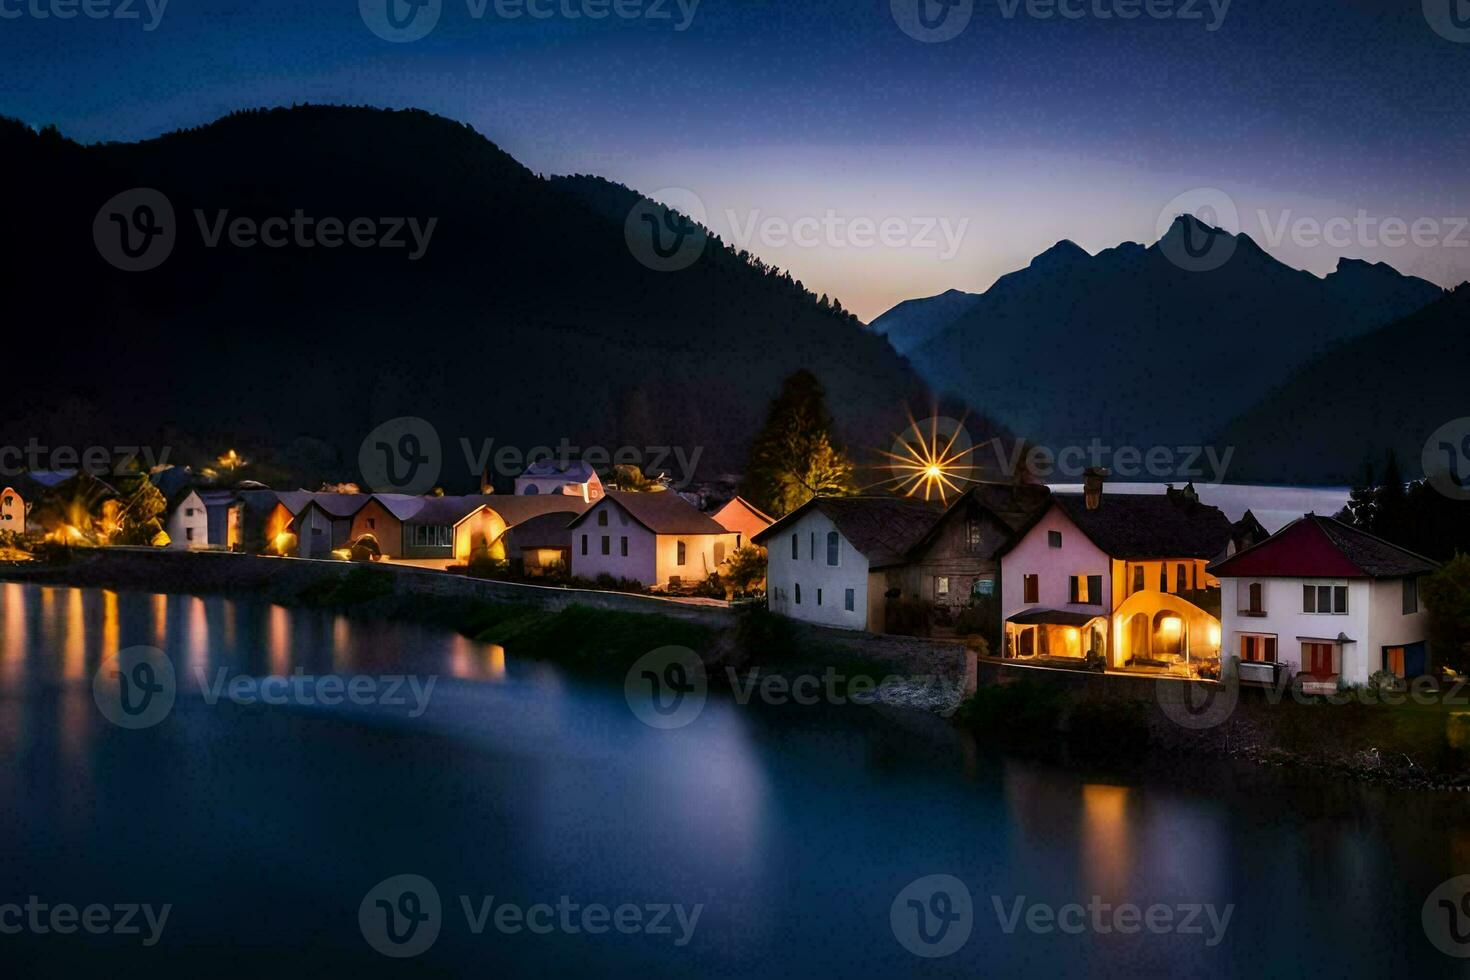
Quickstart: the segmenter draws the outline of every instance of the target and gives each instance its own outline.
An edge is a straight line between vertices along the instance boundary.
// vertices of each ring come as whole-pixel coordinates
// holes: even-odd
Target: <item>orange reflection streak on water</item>
[[[489,654],[488,669],[490,678],[498,681],[504,679],[506,672],[505,650],[501,645],[491,644]]]
[[[105,589],[102,594],[103,602],[103,624],[102,628],[100,658],[104,659],[116,653],[119,649],[120,632],[118,602],[118,593]]]
[[[273,606],[269,609],[267,631],[267,649],[270,671],[273,675],[284,676],[288,675],[291,656],[290,623],[288,610],[280,606]]]
[[[461,635],[456,635],[451,639],[450,672],[452,676],[462,679],[479,679],[497,681],[504,680],[506,669],[504,648],[494,644],[486,645],[475,642]]]
[[[85,652],[84,648],[86,633],[82,589],[67,589],[68,595],[63,633],[62,676],[68,680],[76,680],[85,677]]]
[[[24,586],[10,582],[4,586],[4,622],[3,645],[0,649],[0,676],[7,685],[17,680],[21,674],[26,653],[27,630]]]
[[[207,613],[204,599],[194,596],[189,602],[186,649],[188,668],[188,674],[192,677],[202,676],[208,665],[208,632]]]
[[[1131,863],[1127,806],[1129,791],[1128,787],[1098,784],[1085,784],[1082,789],[1083,815],[1083,859],[1086,873],[1090,880],[1092,893],[1116,897],[1124,894],[1127,884],[1127,870]]]
[[[165,649],[167,616],[167,607],[168,597],[163,594],[155,594],[151,597],[152,611],[152,645],[160,649]]]
[[[350,624],[346,616],[338,616],[334,618],[332,629],[332,661],[334,670],[340,672],[346,671],[351,666],[350,635]]]

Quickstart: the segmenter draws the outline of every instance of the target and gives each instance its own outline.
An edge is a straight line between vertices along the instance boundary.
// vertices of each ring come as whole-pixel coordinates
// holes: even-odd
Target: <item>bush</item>
[[[374,535],[370,534],[364,534],[350,545],[349,552],[350,561],[359,562],[379,561],[381,557],[381,549]]]
[[[711,573],[705,580],[695,585],[692,590],[693,596],[724,600],[727,595],[726,589],[718,573]]]
[[[486,549],[473,552],[465,570],[468,576],[485,579],[504,579],[510,577],[510,563],[506,560],[492,557],[490,551]]]
[[[1406,684],[1393,672],[1386,670],[1381,670],[1374,673],[1368,678],[1367,690],[1376,693],[1386,692],[1390,693],[1406,690]]]
[[[924,600],[899,598],[891,600],[887,603],[885,615],[886,632],[897,635],[922,636],[929,636],[932,631],[934,608],[933,604]]]

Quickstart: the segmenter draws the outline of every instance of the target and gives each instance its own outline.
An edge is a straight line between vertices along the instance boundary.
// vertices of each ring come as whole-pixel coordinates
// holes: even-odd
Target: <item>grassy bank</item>
[[[1182,761],[1202,755],[1244,758],[1269,766],[1323,770],[1379,782],[1416,787],[1470,789],[1470,703],[1470,691],[1444,692],[1431,698],[1385,698],[1364,691],[1328,698],[1243,687],[1233,708],[1215,724],[1197,728],[1179,724],[1157,699],[1108,694],[1104,683],[1087,690],[1068,689],[1040,678],[984,686],[961,706],[956,721],[985,740],[1014,750],[1050,752],[1062,745],[1072,754],[1123,761],[1172,757]]]

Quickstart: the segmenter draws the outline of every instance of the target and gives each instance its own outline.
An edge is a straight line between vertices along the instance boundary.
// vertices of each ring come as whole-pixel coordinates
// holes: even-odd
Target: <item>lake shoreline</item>
[[[993,679],[975,689],[952,645],[908,638],[873,638],[813,629],[758,610],[742,617],[714,608],[679,618],[618,608],[591,608],[571,601],[557,608],[416,589],[419,578],[369,565],[311,562],[305,570],[286,560],[270,560],[269,578],[190,574],[198,563],[148,561],[143,571],[126,556],[93,554],[67,563],[0,565],[0,580],[59,586],[246,597],[290,607],[328,609],[356,619],[390,620],[442,628],[504,647],[513,654],[590,674],[620,678],[641,655],[664,646],[680,646],[699,652],[710,686],[770,702],[799,704],[802,688],[824,699],[935,718],[1000,746],[1027,752],[1033,744],[1059,743],[1076,748],[1081,756],[1124,761],[1146,758],[1169,767],[1205,757],[1242,760],[1267,770],[1297,769],[1404,790],[1470,792],[1470,759],[1444,735],[1422,725],[1410,732],[1376,729],[1371,712],[1389,708],[1357,704],[1295,703],[1288,697],[1271,704],[1257,692],[1246,691],[1226,721],[1196,731],[1182,726],[1164,712],[1152,685],[1147,694],[1115,695],[1068,691],[1068,684],[1094,684],[1093,678],[1064,678],[1051,684]],[[461,577],[427,572],[436,581],[465,582]],[[1327,746],[1303,752],[1301,744]]]

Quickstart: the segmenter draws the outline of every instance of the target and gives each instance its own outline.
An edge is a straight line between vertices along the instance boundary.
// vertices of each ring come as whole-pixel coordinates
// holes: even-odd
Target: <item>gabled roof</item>
[[[420,510],[424,505],[426,498],[418,495],[383,493],[375,493],[371,497],[392,516],[401,522],[408,520]]]
[[[341,519],[352,517],[371,499],[371,495],[365,494],[323,493],[312,493],[310,499],[301,509],[314,505],[333,518]]]
[[[943,513],[940,519],[909,549],[911,557],[915,557],[932,543],[950,517],[967,509],[972,502],[995,516],[1014,536],[1023,533],[1046,511],[1051,495],[1048,487],[1038,484],[975,483],[965,489]]]
[[[869,561],[871,569],[903,564],[907,554],[939,520],[944,512],[939,504],[901,496],[852,496],[848,497],[817,497],[754,536],[752,540],[762,544],[775,538],[812,510],[818,510],[834,524],[841,535]]]
[[[279,502],[284,505],[293,516],[298,514],[311,502],[315,495],[313,492],[301,489],[291,491],[274,491]]]
[[[494,495],[467,495],[463,496],[423,497],[423,506],[406,519],[405,523],[446,526],[457,525],[482,507],[493,504],[496,499]]]
[[[681,498],[677,493],[666,491],[642,492],[610,492],[570,523],[570,529],[581,525],[596,507],[605,504],[621,508],[636,522],[655,534],[692,535],[729,534],[725,528]]]
[[[167,513],[171,515],[177,511],[179,507],[185,504],[190,497],[198,497],[198,492],[191,487],[185,486],[178,489],[166,499]],[[200,498],[199,503],[200,507],[204,508],[204,502]]]
[[[735,511],[744,510],[763,522],[768,526],[774,523],[775,519],[771,517],[740,496],[736,496],[713,513],[712,519],[724,526],[725,522],[721,517],[729,511]]]
[[[1186,558],[1213,559],[1223,552],[1231,538],[1231,523],[1218,508],[1187,499],[1156,494],[1124,494],[1103,492],[1098,509],[1087,510],[1084,494],[1053,494],[1054,504],[1101,550],[1114,559],[1134,560],[1160,558]]]
[[[1218,577],[1365,578],[1390,578],[1426,574],[1439,567],[1436,562],[1331,518],[1309,514],[1283,528],[1270,538],[1210,566],[1210,571]]]
[[[570,516],[564,513],[553,512],[531,517],[507,528],[506,538],[520,548],[548,548],[569,547],[571,543],[571,532],[568,526]]]
[[[506,495],[490,495],[485,501],[488,506],[499,514],[509,528],[549,514],[560,514],[563,528],[577,516],[589,509],[593,505],[577,496],[556,494],[530,495]]]

